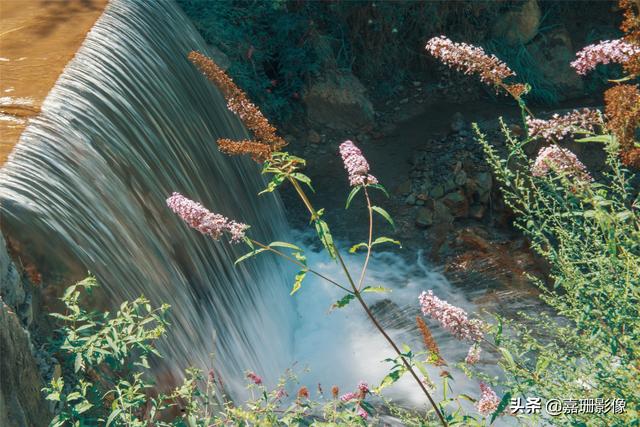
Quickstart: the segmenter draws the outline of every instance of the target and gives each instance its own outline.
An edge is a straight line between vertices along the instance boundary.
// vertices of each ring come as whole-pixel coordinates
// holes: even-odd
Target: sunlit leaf
[[[386,220],[395,228],[395,224],[393,220],[387,211],[380,207],[376,206],[372,206],[371,209],[378,213]]]
[[[248,253],[244,255],[237,259],[234,263],[234,265],[237,265],[239,263],[244,261],[249,258],[267,250],[268,249],[260,248],[256,250]]]
[[[355,297],[353,294],[346,294],[346,295],[342,297],[342,298],[332,305],[332,308],[342,308],[349,304]]]
[[[359,186],[355,186],[350,192],[347,199],[345,209],[348,209],[352,201],[355,196],[362,188],[362,186],[358,185]]]
[[[372,243],[372,246],[375,245],[383,243],[390,243],[395,244],[401,247],[402,246],[400,242],[400,241],[392,239],[388,237],[378,237],[380,238],[376,238]]]
[[[309,270],[303,270],[296,274],[294,283],[291,293],[290,291],[290,295],[294,295],[301,287],[303,281],[308,271]]]
[[[381,286],[376,286],[374,287],[370,286],[366,286],[362,291],[362,292],[373,293],[381,293],[392,292],[392,290]]]

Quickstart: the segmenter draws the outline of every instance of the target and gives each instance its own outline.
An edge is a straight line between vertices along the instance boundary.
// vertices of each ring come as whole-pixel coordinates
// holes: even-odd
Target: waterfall
[[[172,369],[211,367],[210,353],[215,353],[215,366],[233,392],[242,389],[244,369],[254,369],[272,382],[290,365],[294,310],[288,291],[291,272],[272,257],[264,256],[234,267],[233,260],[245,249],[213,241],[190,229],[165,207],[165,198],[176,190],[227,216],[252,225],[251,234],[262,241],[285,240],[288,232],[281,202],[275,195],[255,196],[264,185],[256,165],[247,159],[230,158],[218,152],[215,141],[218,137],[243,138],[247,133],[236,117],[229,113],[219,92],[185,59],[190,50],[208,51],[208,47],[179,8],[172,1],[112,0],[42,105],[42,114],[31,122],[0,174],[0,196],[3,227],[25,238],[40,239],[40,249],[53,257],[74,259],[98,278],[110,303],[115,304],[145,294],[156,306],[163,302],[171,304],[169,334],[160,347]]]

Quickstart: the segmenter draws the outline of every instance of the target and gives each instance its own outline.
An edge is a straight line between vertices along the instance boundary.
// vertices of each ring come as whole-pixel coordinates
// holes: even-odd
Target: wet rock
[[[320,143],[322,140],[321,135],[317,132],[314,130],[310,130],[307,137],[309,142],[313,144],[320,144]]]
[[[450,128],[452,132],[459,132],[464,129],[465,129],[466,125],[466,123],[464,119],[464,117],[461,112],[456,112],[453,116],[450,124]]]
[[[527,47],[545,79],[550,83],[554,85],[561,99],[568,99],[574,97],[581,96],[584,91],[583,81],[577,73],[571,68],[569,64],[575,57],[575,52],[572,43],[570,34],[565,27],[560,27],[546,32],[543,36],[536,37]]]
[[[492,29],[492,37],[499,38],[512,45],[520,44],[525,44],[532,40],[538,32],[541,18],[541,11],[539,6],[537,0],[529,0],[500,15],[496,21]]]
[[[366,94],[366,89],[362,84],[353,74],[336,72],[330,74],[324,79],[316,82],[310,86],[303,96],[303,100],[306,107],[308,120],[312,123],[338,130],[351,129],[373,125],[374,113],[373,106]]]
[[[445,194],[445,190],[443,186],[444,185],[439,184],[434,186],[431,190],[429,194],[432,198],[437,199],[441,197]]]
[[[402,195],[410,194],[412,185],[411,180],[406,180],[401,184],[397,187],[396,192],[397,194]]]
[[[436,201],[434,204],[433,215],[433,220],[434,224],[448,224],[452,223],[454,218],[449,209],[445,204],[440,201]]]
[[[447,179],[444,184],[444,192],[447,193],[448,193],[454,190],[458,187],[455,182],[453,177],[451,177]]]
[[[426,228],[433,224],[434,214],[434,210],[424,207],[418,210],[416,217],[415,223],[418,228]]]
[[[461,190],[457,192],[449,193],[441,200],[449,209],[454,218],[463,218],[469,216],[469,205],[467,199]]]
[[[478,219],[482,219],[485,213],[485,205],[475,204],[469,208],[469,215],[471,218]]]
[[[406,104],[409,102],[409,98],[404,98],[399,101],[399,102],[401,105]]]
[[[490,172],[481,172],[476,175],[475,179],[478,185],[479,190],[482,192],[487,192],[491,190],[493,181],[492,182],[492,177]]]
[[[405,203],[409,205],[414,205],[416,202],[416,195],[414,194],[409,194],[405,200]]]
[[[464,170],[459,170],[455,175],[454,177],[454,181],[457,186],[464,186],[467,180],[467,176]]]

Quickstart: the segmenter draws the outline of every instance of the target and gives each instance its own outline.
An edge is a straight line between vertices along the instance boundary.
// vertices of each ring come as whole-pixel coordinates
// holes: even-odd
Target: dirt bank
[[[38,114],[41,104],[58,77],[80,46],[89,30],[101,14],[107,4],[107,0],[0,0],[0,165],[4,164],[8,156],[30,118]]]

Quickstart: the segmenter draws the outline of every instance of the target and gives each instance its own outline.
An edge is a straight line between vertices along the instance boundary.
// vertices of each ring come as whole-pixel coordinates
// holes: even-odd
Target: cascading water
[[[293,304],[288,296],[289,271],[272,257],[262,257],[234,268],[232,263],[240,251],[226,243],[215,243],[190,229],[165,207],[165,198],[176,190],[227,216],[252,225],[251,234],[264,242],[284,238],[288,233],[280,201],[272,195],[255,197],[263,184],[255,164],[245,159],[229,158],[219,153],[214,141],[221,136],[240,139],[247,134],[239,121],[227,111],[222,95],[185,59],[190,50],[207,51],[207,46],[178,7],[172,1],[112,0],[42,106],[42,114],[29,125],[0,174],[0,192],[3,226],[24,238],[39,239],[41,251],[52,255],[66,251],[97,276],[112,304],[144,294],[156,304],[171,303],[171,327],[162,349],[176,370],[194,365],[203,368],[211,366],[210,354],[215,352],[215,365],[232,392],[242,389],[244,369],[255,369],[268,377],[280,375],[291,363]]]

